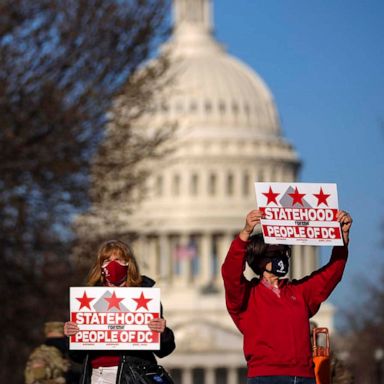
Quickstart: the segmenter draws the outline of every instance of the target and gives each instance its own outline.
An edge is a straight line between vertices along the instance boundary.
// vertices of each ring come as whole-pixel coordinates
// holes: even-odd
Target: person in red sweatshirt
[[[262,216],[262,211],[254,210],[247,214],[244,228],[232,243],[222,267],[222,273],[225,289],[227,309],[237,327],[243,335],[243,348],[248,367],[247,384],[315,384],[315,379],[310,339],[309,320],[319,309],[321,303],[327,299],[342,277],[348,254],[349,234],[352,222],[351,216],[346,211],[338,211],[337,219],[340,223],[344,242],[343,246],[333,247],[331,258],[328,264],[303,279],[290,281],[283,277],[288,273],[290,253],[290,247],[283,245],[266,245],[261,234],[251,235]],[[248,281],[243,275],[246,261],[259,277]]]

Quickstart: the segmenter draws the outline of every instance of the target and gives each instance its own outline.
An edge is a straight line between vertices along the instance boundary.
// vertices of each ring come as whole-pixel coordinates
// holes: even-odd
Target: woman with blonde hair
[[[97,255],[97,258],[89,273],[88,280],[88,285],[91,286],[103,285],[114,286],[118,286],[137,287],[141,286],[142,280],[137,262],[131,249],[128,244],[118,240],[105,241],[99,248]],[[105,274],[119,273],[120,269],[123,277],[125,278],[120,281],[113,280],[112,274],[109,279]],[[119,268],[116,264],[111,264],[108,269],[107,266],[113,261],[115,261],[124,268]],[[113,281],[110,281],[111,277]]]
[[[156,364],[156,360],[155,355],[161,358],[170,354],[175,348],[174,336],[172,330],[166,326],[166,321],[161,314],[160,318],[156,318],[151,320],[148,325],[151,331],[160,333],[160,350],[153,351],[127,350],[111,350],[71,351],[71,357],[76,361],[83,360],[84,364],[83,374],[81,383],[88,384],[117,384],[128,383],[125,373],[125,369],[128,369],[130,362],[139,360],[145,362]],[[139,267],[132,250],[129,245],[119,240],[112,240],[103,243],[99,248],[96,260],[90,270],[87,282],[89,286],[132,287],[153,287],[155,283],[153,280],[140,274]],[[64,328],[64,332],[66,336],[70,336],[74,335],[80,330],[76,323],[70,321],[65,323]],[[171,383],[165,378],[163,378],[163,383]]]

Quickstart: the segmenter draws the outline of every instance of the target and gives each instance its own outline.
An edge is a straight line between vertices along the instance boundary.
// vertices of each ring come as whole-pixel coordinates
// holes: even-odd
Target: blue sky
[[[380,0],[323,0],[319,1],[297,0],[214,0],[215,35],[227,47],[229,52],[248,64],[263,78],[273,93],[280,115],[284,136],[294,144],[303,162],[300,180],[307,182],[337,182],[340,207],[350,211],[354,218],[354,222],[351,236],[350,258],[343,281],[331,296],[331,301],[337,305],[357,300],[356,282],[362,275],[371,278],[377,276],[378,265],[384,266],[384,238],[383,177],[384,157],[384,2]],[[322,248],[322,264],[327,260],[330,248]]]

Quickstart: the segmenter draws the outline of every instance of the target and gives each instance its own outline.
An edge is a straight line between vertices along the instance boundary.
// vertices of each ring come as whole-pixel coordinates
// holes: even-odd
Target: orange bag
[[[331,384],[330,359],[330,346],[329,333],[327,328],[314,328],[313,330],[312,341],[313,359],[315,367],[316,384]],[[319,341],[322,335],[325,337],[325,342],[320,345]]]

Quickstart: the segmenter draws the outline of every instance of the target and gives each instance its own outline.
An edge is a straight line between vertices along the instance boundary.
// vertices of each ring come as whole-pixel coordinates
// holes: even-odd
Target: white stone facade
[[[220,268],[231,241],[243,226],[245,215],[256,206],[253,182],[258,181],[296,181],[299,159],[291,144],[282,137],[278,115],[270,90],[254,71],[227,53],[212,35],[211,4],[210,0],[175,0],[175,31],[164,49],[171,53],[173,79],[171,84],[157,100],[150,113],[141,121],[140,126],[150,128],[175,120],[178,125],[175,141],[177,150],[162,163],[154,164],[154,173],[149,181],[149,195],[127,220],[126,231],[140,234],[134,247],[143,273],[153,277],[161,288],[165,317],[175,332],[177,348],[173,354],[160,362],[172,371],[178,384],[236,384],[244,381],[245,363],[242,351],[242,338],[226,311]],[[317,268],[317,253],[314,247],[294,247],[290,277],[297,278],[308,274]],[[325,305],[318,318],[319,324],[332,328],[332,307]]]

